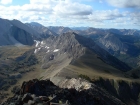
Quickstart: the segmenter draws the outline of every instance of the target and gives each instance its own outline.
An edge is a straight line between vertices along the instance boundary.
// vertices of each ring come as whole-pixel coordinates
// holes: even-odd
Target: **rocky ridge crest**
[[[53,105],[54,103],[60,105],[98,105],[126,105],[118,99],[112,96],[105,91],[95,85],[92,85],[91,88],[87,89],[84,89],[80,91],[78,91],[74,88],[66,89],[68,88],[60,88],[55,85],[49,80],[39,80],[35,79],[27,82],[24,82],[19,90],[15,92],[15,95],[11,98],[10,98],[5,102],[0,105]],[[79,81],[78,78],[77,81]],[[74,84],[77,85],[79,84]],[[76,79],[75,80],[76,82]]]

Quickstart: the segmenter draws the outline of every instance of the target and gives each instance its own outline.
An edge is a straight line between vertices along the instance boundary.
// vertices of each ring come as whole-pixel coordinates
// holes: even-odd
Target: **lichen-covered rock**
[[[61,78],[60,81],[55,80],[59,78],[58,77],[54,77],[50,79],[52,80],[50,81],[53,81],[53,83],[61,88],[69,88],[67,89],[73,88],[77,90],[77,91],[86,90],[92,88],[92,86],[93,84],[87,81],[80,78],[75,79],[75,78],[68,79],[64,78]]]

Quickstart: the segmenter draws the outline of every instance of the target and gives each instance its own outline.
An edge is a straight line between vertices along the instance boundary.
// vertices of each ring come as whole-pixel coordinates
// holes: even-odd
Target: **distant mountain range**
[[[73,30],[85,30],[89,28],[90,27],[69,27]]]
[[[58,26],[54,27],[56,26],[49,26],[48,28],[58,34],[62,34],[68,32],[73,32],[71,31],[73,30],[68,27]]]
[[[138,58],[138,57],[140,54],[140,49],[139,51],[140,43],[140,32],[139,30],[127,29],[101,29],[89,27],[83,28],[85,29],[79,27],[76,31],[76,27],[75,26],[73,31],[72,28],[60,26],[52,26],[46,27],[38,23],[34,22],[29,23],[25,23],[25,24],[17,20],[12,20],[0,19],[0,21],[2,24],[0,26],[0,44],[1,46],[6,45],[31,45],[35,44],[35,41],[33,40],[38,40],[40,41],[45,38],[47,38],[51,36],[56,36],[60,35],[64,33],[70,32],[74,32],[80,35],[90,38],[96,42],[99,46],[107,51],[114,56],[132,66],[133,67],[138,67],[140,62]],[[135,62],[131,65],[132,61],[134,61]]]

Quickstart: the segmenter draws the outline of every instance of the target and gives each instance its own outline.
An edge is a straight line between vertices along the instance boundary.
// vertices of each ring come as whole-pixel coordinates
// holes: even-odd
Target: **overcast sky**
[[[11,19],[9,20],[16,19],[17,19],[23,22],[38,22],[44,25],[45,26],[68,26],[70,27],[75,26],[80,27],[78,26],[101,28],[109,28],[136,29],[140,29],[140,0],[0,0],[0,18]]]

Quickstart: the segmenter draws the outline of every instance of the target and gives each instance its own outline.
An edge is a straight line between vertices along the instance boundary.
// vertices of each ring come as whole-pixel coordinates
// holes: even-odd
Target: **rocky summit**
[[[98,87],[94,84],[91,84],[91,87],[87,89],[83,89],[79,91],[78,91],[74,88],[60,88],[52,83],[50,80],[40,80],[34,79],[27,82],[23,82],[23,83],[20,89],[16,88],[14,88],[15,92],[14,90],[15,95],[7,100],[7,101],[1,104],[2,105],[126,105],[118,99],[112,96],[108,93],[102,89]],[[80,80],[78,79],[77,79],[78,82]],[[78,85],[80,84],[76,84],[74,85]],[[76,79],[74,79],[75,80],[76,82]],[[83,82],[85,81],[84,79]]]

